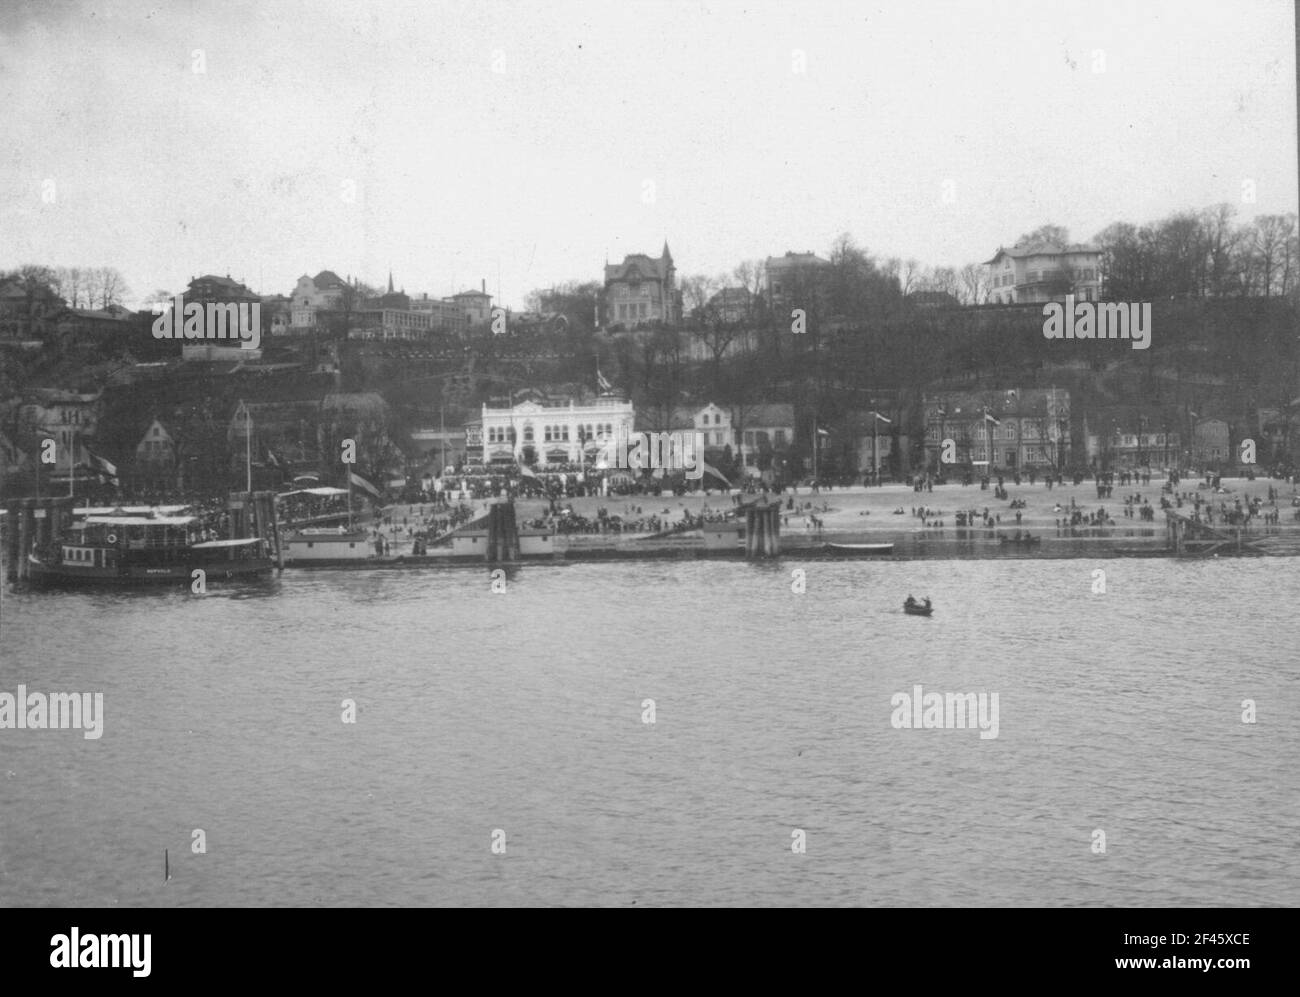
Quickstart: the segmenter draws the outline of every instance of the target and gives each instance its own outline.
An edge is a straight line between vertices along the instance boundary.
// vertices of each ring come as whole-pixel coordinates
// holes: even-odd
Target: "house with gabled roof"
[[[628,254],[620,264],[606,264],[604,270],[604,313],[606,326],[619,325],[629,327],[657,322],[675,326],[681,319],[681,295],[676,282],[676,269],[666,240],[658,259],[642,254]]]

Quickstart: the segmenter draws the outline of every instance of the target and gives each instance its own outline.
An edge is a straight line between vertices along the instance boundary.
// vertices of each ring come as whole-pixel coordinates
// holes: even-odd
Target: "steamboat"
[[[28,556],[26,577],[32,584],[60,586],[123,586],[191,583],[196,569],[202,569],[206,580],[254,579],[268,576],[276,565],[263,538],[207,539],[199,518],[171,509],[101,513],[99,509],[80,516],[59,536],[44,544],[35,546]]]

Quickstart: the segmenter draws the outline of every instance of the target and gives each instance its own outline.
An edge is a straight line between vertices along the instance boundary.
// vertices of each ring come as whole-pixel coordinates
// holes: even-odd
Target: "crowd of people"
[[[598,507],[595,518],[582,516],[567,506],[561,507],[553,501],[549,510],[541,516],[525,521],[522,525],[528,528],[552,530],[560,535],[635,534],[658,534],[670,531],[682,532],[703,527],[706,523],[730,520],[731,516],[727,510],[712,508],[706,503],[697,515],[681,506],[676,514],[669,508],[647,514],[641,505],[625,504],[621,513],[611,513],[607,506]]]
[[[282,524],[291,525],[310,521],[317,518],[346,514],[348,510],[348,495],[315,495],[302,491],[281,494],[277,499],[277,516]],[[354,506],[358,504],[354,498]]]

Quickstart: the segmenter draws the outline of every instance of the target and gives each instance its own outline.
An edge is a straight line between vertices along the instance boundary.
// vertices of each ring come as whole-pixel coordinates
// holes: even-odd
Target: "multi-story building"
[[[951,440],[954,445],[953,463],[963,464],[987,462],[990,467],[1009,470],[1068,466],[1071,458],[1071,421],[1069,392],[1063,388],[998,390],[987,392],[939,392],[924,394],[922,402],[927,467],[938,468],[944,453],[944,440]]]
[[[431,311],[403,310],[392,308],[360,310],[352,314],[352,338],[363,340],[377,340],[384,341],[425,339],[435,328],[435,316]]]
[[[983,264],[987,269],[990,291],[989,301],[996,304],[1037,303],[1063,300],[1068,293],[1080,301],[1099,301],[1101,288],[1100,271],[1101,252],[1097,247],[1085,244],[1063,245],[1045,242],[1036,242],[1000,249],[991,259]]]
[[[1230,427],[1226,421],[1214,418],[1202,418],[1194,424],[1192,436],[1192,458],[1194,465],[1213,467],[1235,461],[1235,455],[1231,452]]]
[[[1267,448],[1260,448],[1258,460],[1262,463],[1266,459],[1271,462],[1294,466],[1300,446],[1300,398],[1296,398],[1289,406],[1278,408],[1263,408],[1258,411],[1258,427],[1259,439],[1265,442]]]
[[[260,303],[262,299],[244,284],[231,278],[228,273],[224,278],[216,275],[208,274],[198,277],[192,277],[184,296],[187,303],[213,304],[242,303]]]
[[[430,316],[430,329],[438,329],[444,332],[463,332],[466,328],[466,311],[461,305],[446,298],[432,298],[425,294],[411,300],[411,311],[424,313]]]
[[[47,285],[15,278],[0,280],[0,338],[9,338],[17,340],[36,339],[52,333],[55,329],[55,323],[66,311],[66,302]]]
[[[781,257],[769,257],[765,262],[768,302],[773,312],[785,312],[797,308],[809,311],[826,311],[830,278],[834,268],[830,262],[817,256],[813,252],[797,253],[788,251]]]
[[[475,438],[485,463],[520,462],[527,464],[578,464],[585,458],[593,459],[603,446],[621,434],[628,439],[634,430],[635,414],[631,401],[612,395],[582,401],[572,398],[553,401],[533,392],[532,397],[513,403],[489,403],[482,406],[481,435],[467,431],[467,447],[471,457],[476,455]]]
[[[55,439],[57,446],[56,452],[58,465],[66,466],[68,449],[75,443],[78,449],[74,460],[79,461],[84,459],[81,445],[95,437],[101,405],[100,393],[86,394],[59,389],[34,389],[30,400],[22,407],[21,418],[23,424],[35,431],[38,439]]]
[[[167,490],[176,484],[176,455],[175,444],[170,434],[158,419],[152,419],[135,448],[129,479],[136,489]]]
[[[1105,471],[1144,468],[1174,468],[1181,464],[1181,437],[1177,432],[1141,430],[1133,432],[1131,427],[1113,425],[1107,432],[1088,432],[1085,437],[1089,466]]]
[[[654,322],[673,325],[681,320],[681,295],[676,283],[676,270],[666,241],[658,260],[641,253],[628,255],[621,264],[606,265],[604,271],[604,312],[606,326],[620,325],[628,327]]]
[[[728,287],[720,290],[711,297],[705,306],[703,315],[698,317],[706,321],[713,320],[729,325],[742,323],[753,317],[755,303],[754,296],[746,287]]]
[[[291,327],[299,329],[306,329],[316,326],[316,312],[338,309],[349,290],[349,285],[332,271],[323,270],[314,277],[304,274],[299,278],[291,298]]]
[[[467,290],[452,295],[445,300],[460,310],[464,316],[462,326],[466,328],[476,328],[486,324],[490,321],[492,296],[485,291],[485,282],[482,291]]]
[[[792,449],[795,437],[794,405],[786,403],[761,403],[754,405],[736,407],[732,412],[735,442],[738,458],[749,476],[758,476],[770,467],[768,457],[785,455]]]

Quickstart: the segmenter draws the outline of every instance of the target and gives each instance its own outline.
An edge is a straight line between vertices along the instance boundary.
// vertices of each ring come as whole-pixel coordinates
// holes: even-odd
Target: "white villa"
[[[594,456],[604,444],[621,434],[626,438],[634,432],[635,413],[631,402],[615,396],[603,396],[581,404],[571,398],[558,403],[531,398],[507,406],[486,404],[482,407],[481,445],[484,463],[518,461],[528,464],[549,464],[580,463],[585,455]]]

